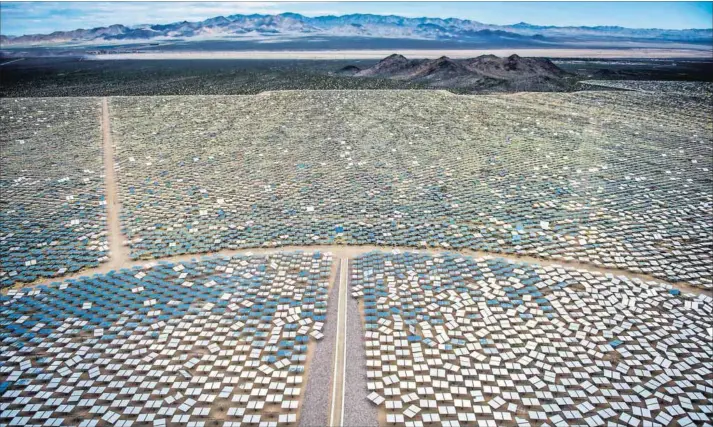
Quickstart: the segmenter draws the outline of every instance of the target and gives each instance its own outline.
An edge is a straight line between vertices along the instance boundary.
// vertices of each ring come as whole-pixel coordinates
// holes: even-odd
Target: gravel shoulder
[[[340,268],[339,258],[334,258],[334,265],[333,276],[330,282],[330,289],[327,310],[327,316],[323,332],[324,336],[317,345],[309,369],[299,423],[300,427],[309,427],[326,426],[328,422],[333,376],[334,372],[332,368],[333,358],[333,351],[336,337],[338,322],[338,303]]]
[[[367,379],[365,350],[363,337],[364,333],[361,313],[357,299],[351,296],[351,288],[347,299],[347,312],[348,316],[347,329],[348,340],[346,341],[348,358],[346,366],[345,383],[345,401],[349,403],[344,407],[344,426],[365,427],[378,426],[378,408],[369,402],[366,397],[368,393],[367,388]]]

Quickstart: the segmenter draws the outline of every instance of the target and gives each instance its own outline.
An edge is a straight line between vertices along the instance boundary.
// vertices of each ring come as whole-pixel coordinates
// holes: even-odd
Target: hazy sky
[[[168,23],[185,20],[194,21],[222,15],[259,13],[272,14],[284,12],[295,12],[310,16],[358,13],[391,14],[412,17],[453,17],[469,19],[492,24],[511,24],[523,21],[533,24],[566,26],[595,25],[613,25],[637,28],[711,28],[713,19],[713,2],[473,2],[469,3],[447,2],[251,2],[236,3],[214,2],[0,2],[0,33],[7,35],[17,35],[121,24],[128,26],[147,23]]]

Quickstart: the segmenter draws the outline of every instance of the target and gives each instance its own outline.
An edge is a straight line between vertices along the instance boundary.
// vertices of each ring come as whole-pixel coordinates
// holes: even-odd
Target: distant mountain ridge
[[[624,41],[628,40],[694,43],[713,43],[713,29],[668,30],[664,29],[636,29],[609,26],[575,27],[538,26],[522,22],[511,25],[493,25],[471,20],[452,18],[410,18],[392,15],[353,14],[349,15],[309,17],[294,13],[283,13],[275,15],[263,15],[259,14],[219,16],[196,22],[185,21],[168,24],[146,24],[128,27],[120,24],[97,28],[18,36],[0,36],[0,44],[4,46],[47,45],[66,43],[95,43],[132,40],[143,41],[167,39],[188,39],[267,38],[277,36],[299,37],[304,36],[394,38],[434,40],[516,40],[529,43],[558,43],[565,39],[569,41]]]

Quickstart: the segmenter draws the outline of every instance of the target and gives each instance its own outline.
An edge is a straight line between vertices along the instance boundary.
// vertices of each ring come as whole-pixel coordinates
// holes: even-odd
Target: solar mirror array
[[[370,424],[415,426],[498,425],[713,425],[712,299],[713,203],[713,131],[709,90],[696,85],[634,84],[611,83],[624,91],[500,95],[469,97],[434,91],[289,91],[247,96],[108,97],[113,153],[102,153],[101,98],[0,99],[0,400],[0,425],[190,425],[257,426],[298,425],[303,407],[326,419],[338,378],[337,364],[309,369],[317,345],[319,361],[343,347],[346,354],[343,378],[360,377],[345,386],[358,388],[359,405],[342,396],[346,408],[379,409]],[[108,272],[108,240],[103,154],[112,154],[116,165],[121,230],[133,260],[112,259],[124,267]],[[350,303],[332,301],[327,323],[328,288],[338,269],[331,252],[314,251],[315,245],[331,245],[347,269]],[[277,251],[255,256],[249,249],[300,246],[310,252]],[[368,253],[358,245],[399,246],[402,251]],[[309,390],[306,375],[330,376]],[[514,262],[521,256],[543,259],[543,265]],[[473,250],[509,258],[478,258]],[[600,274],[597,267],[620,272],[616,275]],[[364,410],[357,418],[365,421],[374,413]]]
[[[0,227],[0,288],[23,282],[31,282],[39,278],[59,276],[97,265],[107,259],[106,218],[104,203],[104,183],[101,145],[100,100],[88,98],[34,98],[30,99],[6,99],[0,102]]]
[[[111,99],[112,125],[118,152],[123,221],[135,259],[250,247],[327,244],[360,244],[467,249],[563,260],[652,275],[667,280],[710,289],[712,237],[711,126],[705,105],[694,99],[658,96],[644,93],[594,92],[468,97],[436,92],[400,91],[295,91],[231,97],[133,97]]]
[[[108,425],[127,426],[133,423],[198,426],[219,424],[227,427],[240,425],[281,426],[296,425],[310,350],[322,336],[327,303],[327,290],[332,261],[329,254],[286,253],[267,256],[206,257],[200,260],[173,264],[162,262],[143,268],[129,269],[33,288],[15,289],[0,297],[0,341],[0,423],[11,425]]]
[[[713,414],[711,378],[713,370],[710,317],[713,312],[713,297],[680,296],[657,285],[563,268],[515,264],[499,259],[475,259],[452,254],[433,256],[415,253],[389,254],[374,252],[354,259],[350,289],[353,297],[362,300],[369,399],[381,409],[381,423],[411,426],[520,425],[711,425]]]

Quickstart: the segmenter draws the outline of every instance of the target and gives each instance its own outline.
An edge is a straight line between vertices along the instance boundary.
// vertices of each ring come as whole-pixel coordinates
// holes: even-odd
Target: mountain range
[[[515,41],[526,44],[546,44],[601,42],[668,42],[706,44],[713,44],[713,29],[668,30],[664,29],[636,29],[613,26],[575,27],[537,26],[522,22],[511,25],[492,25],[470,20],[451,18],[412,18],[389,15],[354,14],[341,16],[327,16],[309,17],[293,13],[283,13],[275,15],[263,15],[259,14],[220,16],[197,22],[184,21],[168,24],[148,24],[129,26],[119,24],[103,27],[18,36],[0,35],[1,47],[16,46],[38,46],[77,43],[93,44],[111,42],[177,40],[226,40],[265,39],[285,37],[295,38],[311,36],[330,37],[350,37],[466,41],[494,40]]]

